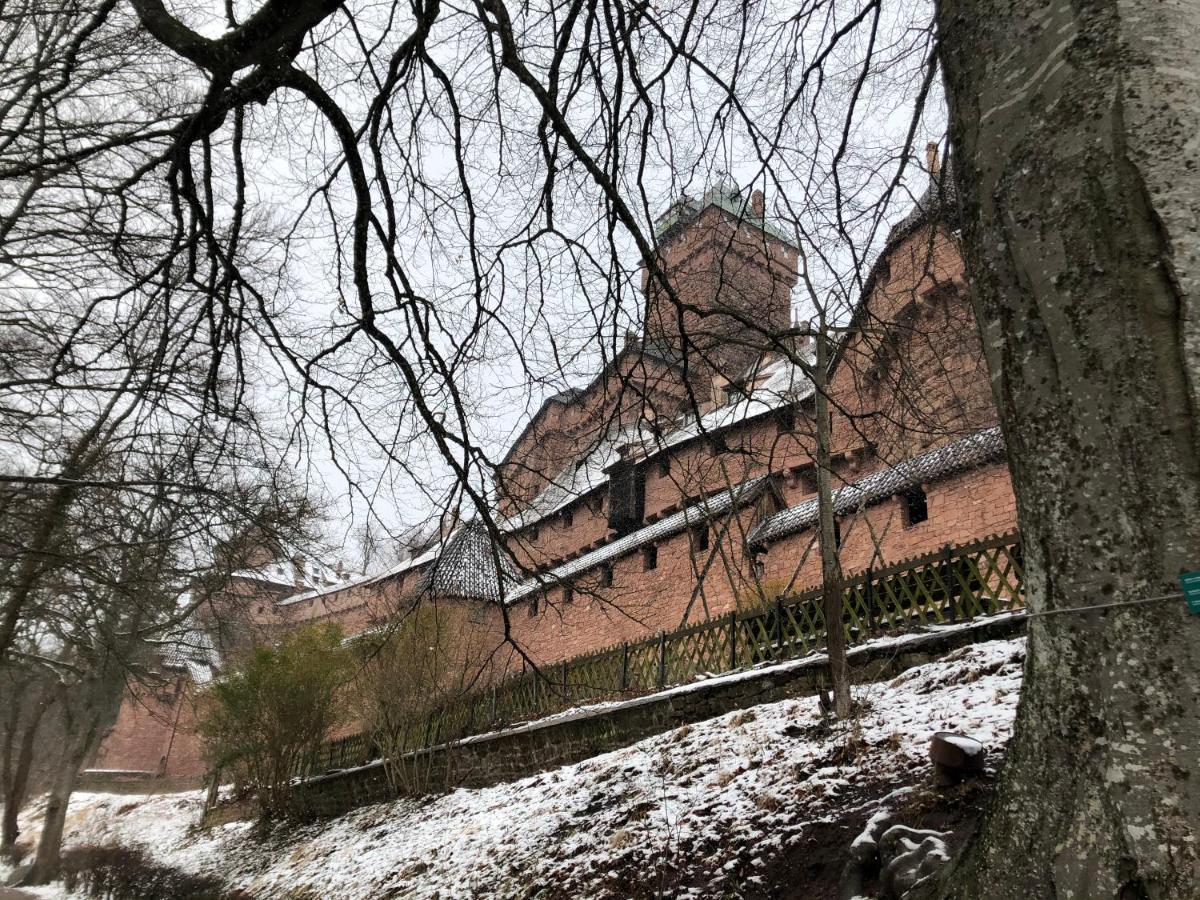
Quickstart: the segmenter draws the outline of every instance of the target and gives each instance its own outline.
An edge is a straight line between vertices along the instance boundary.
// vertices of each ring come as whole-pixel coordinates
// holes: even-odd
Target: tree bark
[[[69,738],[63,756],[62,763],[52,777],[35,858],[22,883],[26,885],[37,885],[46,884],[58,876],[61,864],[62,841],[70,799],[78,780],[79,773],[92,748],[98,729],[98,717],[89,716],[89,721],[82,732]]]
[[[22,723],[23,727],[16,753],[12,751],[19,714],[13,719],[13,730],[6,738],[5,757],[3,771],[4,814],[0,830],[0,849],[13,847],[19,836],[18,816],[26,800],[33,760],[35,746],[42,718],[47,708],[45,697],[37,696],[31,705],[27,719]],[[15,709],[20,710],[20,704]]]
[[[1027,567],[1030,643],[1017,728],[995,800],[976,839],[949,877],[949,896],[1000,898],[1195,898],[1200,866],[1200,618],[1187,616],[1182,599],[1082,613],[1061,610],[1177,593],[1179,571],[1200,568],[1200,481],[1198,291],[1200,272],[1200,5],[1193,0],[1102,0],[1072,4],[1033,0],[939,0],[937,12],[968,272],[1012,468]]]
[[[843,577],[835,529],[836,523],[832,500],[832,479],[830,441],[831,421],[827,394],[829,357],[827,330],[823,315],[815,336],[816,356],[814,375],[816,434],[816,471],[818,495],[819,540],[822,568],[822,596],[827,638],[827,649],[834,700],[834,712],[841,721],[849,718],[852,705],[850,691],[845,633],[842,623],[842,587]]]

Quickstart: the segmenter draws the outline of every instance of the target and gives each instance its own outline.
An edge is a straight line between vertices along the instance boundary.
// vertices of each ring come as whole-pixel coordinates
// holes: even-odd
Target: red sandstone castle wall
[[[193,692],[194,688],[189,679],[180,675],[161,688],[152,689],[141,687],[127,692],[114,723],[106,735],[89,768],[141,772],[156,778],[202,777],[206,770],[201,741],[195,731],[196,721]]]
[[[901,498],[894,497],[855,514],[838,518],[843,541],[839,555],[844,571],[849,574],[889,565],[935,550],[947,544],[960,544],[1011,531],[1017,526],[1015,500],[1006,463],[998,463],[926,486],[928,520],[910,527],[905,525]],[[763,583],[777,593],[789,586],[796,591],[820,585],[821,566],[813,527],[775,542],[763,556]]]

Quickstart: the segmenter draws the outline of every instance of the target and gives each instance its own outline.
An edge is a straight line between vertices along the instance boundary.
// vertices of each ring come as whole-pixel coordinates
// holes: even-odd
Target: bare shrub
[[[194,900],[249,900],[249,895],[241,891],[228,891],[220,880],[209,876],[195,875],[155,863],[143,851],[116,845],[86,845],[64,851],[62,858],[62,876],[64,885],[69,892],[106,900],[173,900],[184,897]]]

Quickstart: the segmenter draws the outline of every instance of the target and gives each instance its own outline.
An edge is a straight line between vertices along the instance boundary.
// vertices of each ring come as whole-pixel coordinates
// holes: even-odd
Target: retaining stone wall
[[[400,768],[411,775],[412,788],[401,793],[431,793],[461,787],[482,787],[516,779],[624,747],[652,735],[736,710],[792,697],[811,696],[827,683],[824,657],[811,657],[683,686],[613,706],[588,710],[406,755]],[[953,650],[976,642],[1010,637],[1025,630],[1024,614],[998,616],[898,640],[851,649],[849,656],[855,681],[864,683],[888,679],[909,668],[927,663]],[[376,762],[360,768],[310,779],[296,790],[296,812],[310,816],[336,815],[356,807],[393,798],[398,793],[388,782],[382,763]]]

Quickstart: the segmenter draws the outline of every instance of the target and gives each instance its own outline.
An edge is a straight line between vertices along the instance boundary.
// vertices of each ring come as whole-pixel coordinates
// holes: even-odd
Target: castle
[[[657,225],[658,272],[644,275],[644,323],[588,383],[547,398],[506,453],[491,527],[480,518],[454,523],[384,574],[349,579],[301,559],[267,559],[234,575],[224,603],[235,619],[271,633],[312,621],[337,621],[350,636],[371,629],[415,600],[455,606],[476,641],[498,648],[517,646],[541,666],[819,584],[812,340],[791,324],[791,307],[803,264],[794,241],[765,217],[763,195],[720,186],[672,205]],[[955,236],[954,207],[931,153],[929,186],[908,216],[894,227],[859,293],[852,317],[837,333],[827,374],[836,534],[842,568],[847,574],[1016,528],[1016,510],[1006,459]],[[209,630],[192,651],[164,661],[169,688],[130,694],[92,765],[94,775],[188,779],[204,769],[187,702],[188,688],[219,664],[224,637]],[[489,653],[489,665],[501,672],[526,663],[515,653]]]

